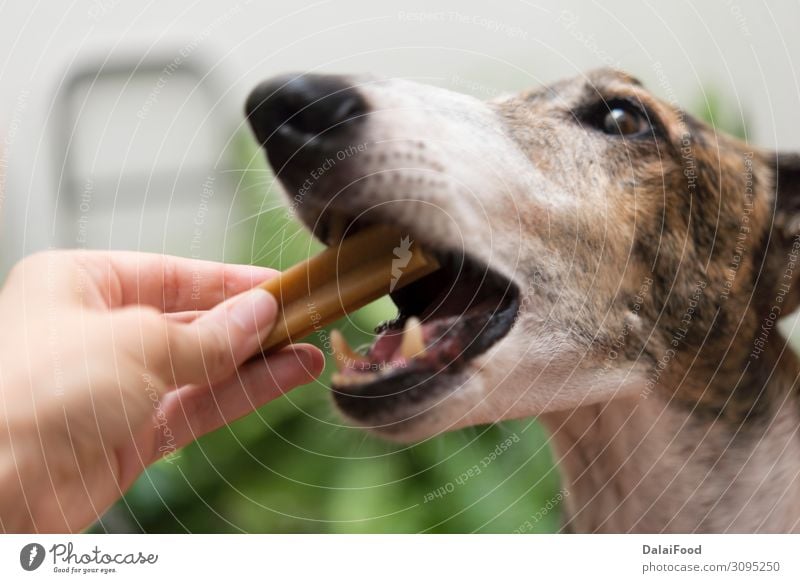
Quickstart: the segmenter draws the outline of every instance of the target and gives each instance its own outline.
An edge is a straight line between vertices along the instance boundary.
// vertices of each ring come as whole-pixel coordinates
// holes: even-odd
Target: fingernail
[[[308,346],[295,346],[294,350],[303,368],[309,373],[316,377],[317,375],[321,373],[324,366],[324,358],[322,354],[318,349]]]
[[[277,311],[277,303],[273,296],[263,289],[257,288],[243,293],[233,299],[228,312],[228,317],[230,321],[248,335],[264,331],[264,329],[273,325]]]

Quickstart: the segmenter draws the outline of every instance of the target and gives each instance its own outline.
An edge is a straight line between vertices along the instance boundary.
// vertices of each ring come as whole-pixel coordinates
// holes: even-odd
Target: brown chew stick
[[[290,268],[261,286],[278,300],[279,310],[275,326],[262,346],[263,352],[270,352],[302,338],[353,311],[438,269],[436,260],[414,245],[409,249],[402,249],[402,234],[394,228],[377,226],[360,232],[343,240],[340,245],[328,249]]]

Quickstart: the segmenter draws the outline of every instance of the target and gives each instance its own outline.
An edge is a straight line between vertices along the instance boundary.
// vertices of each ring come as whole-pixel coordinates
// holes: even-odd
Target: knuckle
[[[162,273],[161,273],[163,288],[165,291],[166,310],[170,311],[174,309],[178,306],[182,306],[184,301],[181,282],[181,274],[177,265],[172,261],[164,261],[162,267]]]
[[[63,254],[63,251],[55,250],[44,250],[35,252],[29,255],[22,260],[21,263],[33,265],[50,262],[60,254]]]
[[[55,287],[70,286],[74,281],[76,269],[84,266],[88,252],[67,250],[44,250],[35,252],[25,257],[13,265],[9,272],[7,280],[14,281],[47,278],[51,286]]]
[[[11,269],[9,275],[10,278],[17,278],[26,272],[39,272],[45,267],[54,263],[54,256],[58,251],[46,250],[48,251],[39,251],[25,257],[16,263]]]
[[[149,306],[132,306],[121,309],[119,313],[127,329],[141,335],[152,336],[156,338],[160,337],[164,335],[165,322],[160,312],[154,308]]]
[[[160,371],[168,370],[171,365],[170,336],[167,324],[160,312],[154,308],[146,306],[137,306],[120,310],[117,316],[119,322],[117,339],[127,350],[136,353],[144,365],[149,369]]]
[[[231,349],[226,330],[220,327],[215,327],[208,332],[207,340],[201,344],[201,348],[202,352],[201,357],[205,368],[209,376],[214,377],[218,377],[223,374],[233,366],[234,360]]]

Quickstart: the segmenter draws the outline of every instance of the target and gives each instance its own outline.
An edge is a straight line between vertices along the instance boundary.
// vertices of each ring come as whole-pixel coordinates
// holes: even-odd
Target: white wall
[[[733,0],[655,2],[530,0],[429,2],[410,0],[400,2],[338,1],[269,1],[125,2],[118,0],[41,1],[13,0],[0,6],[0,120],[7,120],[20,89],[54,86],[77,49],[97,46],[103,50],[146,50],[156,42],[172,38],[189,43],[194,39],[217,54],[220,67],[235,74],[232,94],[239,102],[258,79],[285,70],[364,71],[413,77],[452,86],[453,75],[501,89],[535,85],[606,63],[618,64],[653,85],[660,92],[655,64],[659,63],[679,102],[694,102],[704,85],[715,86],[746,112],[755,143],[800,149],[800,91],[793,58],[800,53],[800,3]]]

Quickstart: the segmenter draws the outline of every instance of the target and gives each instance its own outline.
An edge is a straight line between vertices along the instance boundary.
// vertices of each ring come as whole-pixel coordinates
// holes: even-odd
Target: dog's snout
[[[299,76],[284,76],[265,81],[250,94],[246,104],[246,114],[257,138],[266,148],[271,159],[275,156],[285,158],[309,142],[331,140],[362,119],[367,111],[365,100],[358,90],[340,76],[307,74]]]

